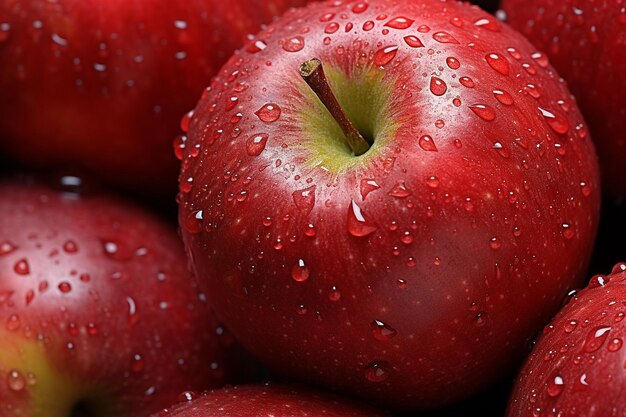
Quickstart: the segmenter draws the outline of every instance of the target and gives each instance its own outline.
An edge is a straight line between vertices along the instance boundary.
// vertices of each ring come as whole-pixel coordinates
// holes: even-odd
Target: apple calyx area
[[[343,132],[347,143],[355,156],[361,156],[369,150],[371,145],[363,136],[346,115],[333,92],[330,86],[324,71],[322,63],[318,58],[313,58],[302,63],[299,70],[301,76],[311,89],[317,96],[335,120]]]

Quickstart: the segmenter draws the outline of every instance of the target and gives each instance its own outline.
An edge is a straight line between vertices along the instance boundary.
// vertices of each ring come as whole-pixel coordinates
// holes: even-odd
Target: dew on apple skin
[[[608,344],[607,349],[611,352],[616,352],[620,350],[623,344],[623,342],[621,338],[613,338]]]
[[[576,234],[573,228],[568,224],[563,222],[562,227],[562,234],[565,239],[569,240],[575,237]]]
[[[177,397],[178,403],[188,402],[192,401],[198,397],[197,393],[193,391],[184,391]]]
[[[174,139],[173,143],[173,147],[175,156],[178,160],[182,160],[184,157],[184,153],[186,146],[187,136],[185,135],[179,135]]]
[[[487,322],[487,317],[488,317],[486,312],[479,312],[474,316],[473,321],[473,325],[476,327],[480,328],[485,326]]]
[[[393,45],[382,48],[375,52],[374,57],[374,63],[378,66],[383,66],[387,64],[393,60],[396,55],[398,50],[398,46]]]
[[[427,135],[422,135],[418,140],[418,144],[423,151],[433,152],[437,152],[438,150],[431,136]]]
[[[552,130],[559,134],[564,135],[569,131],[569,123],[566,118],[557,113],[554,113],[540,107],[538,109]]]
[[[450,57],[446,58],[446,63],[449,68],[454,70],[459,69],[461,65],[460,62],[457,58],[453,57]]]
[[[503,75],[509,75],[510,71],[510,65],[507,59],[503,56],[497,53],[490,53],[485,56],[486,61],[490,67],[499,73]]]
[[[489,241],[489,245],[492,250],[497,250],[501,248],[501,244],[500,240],[496,237],[492,237]]]
[[[500,103],[504,105],[509,106],[514,104],[514,100],[512,96],[507,92],[503,90],[497,89],[493,89],[493,93],[495,97]]]
[[[15,263],[14,267],[14,271],[19,275],[26,275],[30,274],[30,266],[28,262],[25,258],[22,258]]]
[[[25,377],[24,379],[23,375],[18,371],[14,369],[9,371],[6,378],[7,387],[12,391],[18,392],[23,390],[26,385]]]
[[[474,22],[474,25],[480,28],[488,30],[494,32],[500,32],[501,30],[501,26],[497,21],[490,18],[480,18]]]
[[[442,31],[433,34],[432,37],[434,40],[440,43],[447,44],[459,44],[458,40],[448,33],[449,32]]]
[[[403,181],[398,181],[391,190],[390,189],[389,195],[396,198],[405,198],[411,195],[411,191],[407,188],[406,183]]]
[[[227,99],[225,108],[227,112],[228,111],[233,110],[238,104],[239,98],[236,96],[231,96],[231,97]]]
[[[549,379],[546,389],[546,392],[548,396],[553,398],[559,396],[562,392],[564,388],[564,381],[561,375],[557,374]]]
[[[256,40],[248,45],[246,49],[247,52],[252,53],[257,53],[262,51],[267,48],[267,45],[265,41],[261,40]]]
[[[447,90],[447,86],[445,82],[441,79],[433,76],[430,81],[430,92],[436,96],[441,96],[445,94]]]
[[[591,353],[599,350],[606,340],[610,332],[611,328],[610,326],[600,326],[592,329],[588,334],[583,344],[583,351],[587,353]]]
[[[397,331],[392,327],[385,323],[379,320],[373,320],[370,325],[371,330],[373,335],[375,339],[385,342],[391,340],[397,335]]]
[[[257,156],[261,154],[265,148],[268,138],[269,140],[269,135],[265,133],[257,133],[259,134],[254,134],[249,137],[246,142],[246,151],[249,156]]]
[[[328,297],[330,301],[336,302],[340,300],[341,298],[341,293],[337,287],[333,285],[330,289],[328,293]]]
[[[380,185],[373,179],[361,179],[360,184],[360,193],[364,201],[368,195],[372,192],[377,190],[380,189]]]
[[[361,209],[354,200],[352,200],[348,210],[347,225],[348,232],[353,236],[358,237],[365,237],[374,233],[377,229],[374,225],[370,224],[366,219]]]
[[[414,20],[406,17],[400,16],[398,16],[388,21],[384,26],[389,27],[394,29],[398,29],[402,30],[407,29],[414,23]]]
[[[486,121],[492,121],[496,118],[496,114],[495,109],[488,105],[484,104],[475,104],[468,107],[477,115],[477,116]]]
[[[312,210],[315,205],[315,197],[316,185],[313,185],[304,189],[295,190],[292,194],[292,196],[294,203],[298,209],[307,212]]]
[[[15,251],[17,248],[15,245],[8,241],[3,241],[0,245],[0,256],[4,256],[9,254]]]
[[[180,127],[183,132],[187,133],[189,129],[190,122],[194,115],[194,110],[191,110],[185,114],[182,118],[180,123]]]
[[[299,259],[293,267],[292,266],[291,275],[292,279],[297,282],[303,282],[307,281],[310,275],[310,272],[303,259]]]
[[[272,103],[265,103],[255,114],[260,120],[266,123],[270,123],[274,122],[280,118],[281,113],[282,109],[276,104]]]
[[[362,27],[364,31],[368,31],[372,30],[375,26],[375,25],[374,21],[370,20],[369,20],[365,22],[364,23]]]
[[[339,28],[339,24],[335,22],[330,22],[326,27],[324,31],[328,34],[332,34],[336,32]]]
[[[66,281],[64,281],[58,284],[58,288],[60,292],[65,294],[70,292],[72,288],[70,283]]]
[[[572,333],[576,328],[578,324],[579,323],[575,320],[570,320],[564,327],[564,332],[568,334]]]
[[[470,77],[464,76],[460,78],[459,81],[464,87],[470,88],[474,88],[475,84],[473,80]],[[460,99],[459,102],[460,104]]]
[[[14,314],[12,314],[8,319],[6,325],[6,329],[10,331],[15,331],[19,329],[21,325],[21,321],[18,315]]]
[[[317,233],[316,227],[312,224],[308,224],[305,229],[305,236],[306,236],[310,238],[315,237]]]
[[[424,47],[424,45],[418,37],[413,35],[408,35],[403,38],[406,44],[411,47],[413,48],[417,48]]]
[[[374,361],[369,364],[365,369],[365,377],[368,381],[376,383],[385,381],[389,377],[390,371],[390,367],[388,362],[384,361]]]
[[[620,273],[624,271],[626,271],[626,263],[622,262],[620,262],[616,264],[612,267],[611,274],[615,274]]]
[[[131,371],[134,373],[139,373],[144,371],[145,367],[145,362],[141,354],[137,353],[134,353],[131,359]]]
[[[303,37],[298,35],[298,36],[293,37],[285,41],[282,46],[283,50],[287,51],[288,52],[297,52],[301,51],[304,47],[305,45],[305,41]]]
[[[365,12],[368,8],[368,3],[364,2],[359,2],[352,7],[352,12],[356,14],[359,14]]]
[[[184,222],[183,227],[184,225],[185,230],[192,234],[196,234],[202,232],[203,210],[194,210],[187,215]]]
[[[76,243],[72,240],[67,240],[63,245],[63,249],[66,253],[73,254],[78,252],[78,247]]]
[[[440,184],[440,180],[435,176],[428,176],[425,181],[427,186],[431,188],[438,188]]]

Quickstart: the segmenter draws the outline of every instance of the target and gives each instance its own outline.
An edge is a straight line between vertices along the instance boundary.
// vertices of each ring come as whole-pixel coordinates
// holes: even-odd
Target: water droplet
[[[0,245],[0,256],[4,256],[9,254],[15,251],[17,248],[15,245],[8,241],[3,241]]]
[[[269,137],[268,134],[262,133],[258,133],[260,134],[255,134],[249,137],[246,142],[246,150],[248,155],[252,156],[256,156],[260,155],[265,148],[267,141]]]
[[[419,138],[418,143],[420,147],[421,148],[426,151],[431,152],[437,152],[437,148],[431,136],[427,135],[424,135]]]
[[[335,22],[332,22],[328,24],[325,29],[325,33],[330,34],[336,33],[339,28],[339,24]]]
[[[444,31],[440,31],[433,34],[432,36],[434,40],[440,43],[449,44],[459,44],[458,40],[448,33]]]
[[[501,30],[500,24],[495,20],[488,18],[480,18],[474,22],[474,25],[481,28],[494,32],[500,32]]]
[[[63,293],[68,293],[70,292],[72,288],[70,283],[66,281],[64,281],[58,284],[58,286],[59,290]]]
[[[373,320],[370,325],[373,335],[377,340],[382,341],[387,341],[393,338],[397,335],[397,331],[395,329],[381,321],[377,320]]]
[[[278,105],[271,103],[267,103],[260,108],[255,114],[262,121],[266,123],[271,123],[279,119],[281,113],[281,109]]]
[[[435,176],[431,176],[427,178],[426,177],[425,183],[431,188],[438,188],[440,184],[440,180]]]
[[[305,235],[308,237],[315,237],[317,232],[315,226],[312,224],[308,224],[306,227],[305,231]]]
[[[618,274],[623,272],[626,271],[626,263],[622,262],[620,262],[616,264],[612,267],[611,274]]]
[[[396,55],[398,50],[398,46],[388,46],[381,49],[377,51],[374,55],[374,63],[378,66],[383,66],[387,64],[394,59]]]
[[[372,192],[379,189],[380,187],[376,181],[372,179],[362,179],[360,182],[360,192],[363,200],[365,200],[368,195]]]
[[[461,65],[459,60],[456,58],[452,57],[448,57],[446,60],[446,65],[447,63],[448,67],[454,70],[458,69]]]
[[[365,31],[369,31],[373,29],[375,26],[375,25],[374,21],[370,20],[369,20],[365,22],[364,22],[363,26],[363,30]]]
[[[190,212],[185,219],[184,225],[185,231],[186,229],[189,233],[196,234],[202,232],[203,210],[195,210]]]
[[[549,64],[548,56],[541,52],[535,52],[531,54],[531,58],[542,68],[547,68]]]
[[[420,39],[416,36],[412,35],[408,35],[403,38],[406,44],[411,47],[414,48],[424,47],[424,46]]]
[[[362,2],[355,4],[352,8],[352,12],[356,14],[362,13],[367,10],[368,6],[368,3]]]
[[[474,326],[480,328],[485,326],[487,322],[487,313],[483,312],[478,312],[474,317],[473,322]]]
[[[476,104],[469,106],[472,111],[483,120],[490,121],[494,120],[496,118],[496,114],[495,110],[491,107],[487,105],[483,104]]]
[[[492,237],[489,242],[489,245],[491,249],[496,250],[500,249],[501,245],[501,243],[497,237]]]
[[[295,204],[298,209],[303,211],[308,212],[314,207],[315,203],[315,196],[316,184],[307,188],[294,191],[292,194],[293,200]]]
[[[12,370],[7,374],[6,381],[7,385],[9,389],[16,392],[21,391],[25,388],[26,382],[24,378],[20,372],[16,370]]]
[[[412,194],[406,186],[405,182],[403,181],[398,181],[389,193],[389,195],[398,198],[405,198]]]
[[[384,361],[376,361],[370,363],[365,370],[365,377],[368,381],[373,382],[382,382],[386,380],[389,376],[390,371],[388,362]]]
[[[194,110],[191,110],[183,116],[180,123],[180,127],[182,131],[186,133],[188,132],[190,123],[194,115]]]
[[[603,326],[599,326],[601,327],[596,327],[589,332],[587,336],[583,345],[583,350],[588,353],[594,352],[598,350],[603,345],[609,334],[611,327]]]
[[[23,258],[17,261],[14,266],[14,270],[17,274],[22,275],[28,275],[30,272],[30,268],[29,264],[27,260]]]
[[[490,67],[495,70],[499,73],[505,75],[509,75],[510,69],[510,65],[507,59],[501,55],[496,53],[487,54],[485,58]]]
[[[140,354],[137,353],[132,356],[131,363],[131,370],[132,372],[137,373],[142,372],[145,368],[145,362],[143,358]]]
[[[6,325],[6,329],[10,331],[14,331],[18,330],[21,324],[21,322],[19,316],[15,314],[12,314],[8,319]]]
[[[359,207],[353,199],[348,210],[347,226],[348,232],[352,235],[356,237],[364,237],[369,235],[375,232],[377,228],[371,224],[365,219],[364,215]]]
[[[102,242],[105,255],[112,259],[119,261],[125,261],[131,259],[134,253],[128,246],[116,241],[110,240],[103,240]]]
[[[300,51],[304,48],[305,44],[304,38],[301,36],[296,36],[284,42],[282,46],[283,49],[288,52],[296,52]]]
[[[501,104],[509,106],[515,103],[512,96],[507,92],[502,90],[496,89],[493,92],[493,93],[495,97]]]
[[[405,17],[399,16],[388,21],[385,25],[385,26],[396,29],[401,29],[401,30],[409,28],[414,22],[414,20]]]
[[[255,42],[250,43],[246,49],[249,53],[256,53],[266,49],[267,45],[264,41],[260,40],[253,41]]]
[[[569,224],[565,223],[563,223],[562,226],[562,233],[564,237],[564,238],[569,240],[573,238],[576,234],[574,230]]]
[[[128,306],[128,315],[127,317],[129,324],[133,325],[137,322],[139,318],[137,314],[137,306],[135,301],[133,297],[128,296],[126,299]]]
[[[615,352],[621,349],[623,343],[622,339],[618,338],[615,338],[611,340],[608,345],[607,348],[610,352]]]
[[[474,88],[475,85],[473,81],[470,77],[464,76],[460,78],[459,81],[462,85],[468,88]]]
[[[564,386],[564,382],[562,376],[556,375],[549,380],[547,385],[546,392],[549,396],[554,398],[558,396],[562,393]]]
[[[303,259],[299,259],[293,267],[291,271],[291,276],[295,281],[300,282],[304,282],[309,278],[310,272]]]
[[[548,124],[556,133],[564,135],[569,131],[569,124],[566,118],[561,115],[557,113],[553,113],[540,107],[538,109],[543,117],[544,117]]]
[[[332,286],[329,291],[328,294],[328,296],[329,300],[335,302],[340,300],[341,298],[341,293],[337,288],[336,286]]]
[[[432,76],[430,82],[430,90],[433,94],[437,96],[441,96],[445,94],[447,90],[447,86],[445,82],[439,78]]]

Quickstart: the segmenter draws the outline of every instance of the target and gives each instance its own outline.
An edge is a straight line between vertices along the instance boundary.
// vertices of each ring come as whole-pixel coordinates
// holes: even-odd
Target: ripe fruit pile
[[[611,242],[620,231],[606,222],[626,210],[615,198],[626,194],[626,171],[620,162],[625,137],[626,3],[593,1],[505,0],[497,16],[457,0],[196,0],[190,1],[0,0],[0,395],[0,417],[249,416],[379,416],[390,415],[577,416],[622,415],[626,411],[623,351],[626,265],[617,263],[610,276],[594,275],[585,291],[587,277],[625,256]],[[608,190],[610,210],[600,211],[602,187]],[[178,203],[178,237],[168,204]],[[494,2],[476,2],[495,13]]]

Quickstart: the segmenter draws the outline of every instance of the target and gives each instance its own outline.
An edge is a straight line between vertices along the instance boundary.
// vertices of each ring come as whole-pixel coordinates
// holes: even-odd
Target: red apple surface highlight
[[[51,2],[43,0],[0,0],[0,152],[33,167],[56,168],[70,164],[87,169],[113,184],[159,194],[173,193],[178,167],[171,151],[182,115],[195,105],[199,93],[235,49],[243,45],[249,33],[256,33],[262,23],[266,23],[289,7],[303,5],[306,0],[186,0],[63,0]]]
[[[623,163],[626,156],[626,76],[626,4],[622,1],[563,0],[504,0],[501,5],[506,14],[508,23],[522,32],[540,50],[546,53],[553,65],[565,79],[575,96],[589,126],[598,151],[604,183],[609,191],[617,196],[626,197],[626,169]],[[546,56],[537,53],[536,60],[547,60]]]
[[[626,333],[626,327],[624,301],[626,297],[626,263],[617,264],[609,276],[597,275],[593,277],[588,287],[574,296],[545,329],[520,373],[509,404],[507,417],[528,417],[543,416],[582,417],[618,416],[626,414],[626,406],[623,393],[626,388],[625,362],[623,344]]]
[[[523,37],[478,8],[457,2],[383,0],[374,2],[328,2],[289,12],[251,41],[224,66],[191,116],[182,166],[179,221],[194,268],[218,314],[243,344],[275,371],[336,389],[394,409],[430,408],[465,397],[487,385],[512,366],[522,354],[525,342],[552,316],[570,287],[581,284],[597,226],[600,190],[596,157],[582,118],[565,85],[549,65],[531,58],[536,51]],[[366,153],[355,157],[338,125],[299,74],[301,64],[313,58],[320,59],[335,95],[349,119],[371,145]]]
[[[203,390],[232,382],[239,366],[232,337],[226,334],[207,307],[203,295],[191,284],[182,247],[174,231],[160,220],[131,204],[104,195],[79,195],[69,189],[52,189],[22,181],[4,181],[0,185],[0,279],[0,417],[56,417],[83,416],[96,417],[148,415],[174,402],[183,389]],[[74,183],[72,177],[65,177],[67,184]]]
[[[218,416],[241,417],[305,417],[314,416],[337,417],[382,417],[386,415],[373,409],[333,395],[318,392],[303,388],[293,388],[284,386],[267,384],[262,386],[241,386],[224,388],[206,393],[198,397],[192,394],[188,394],[189,401],[162,411],[153,417],[199,417]]]

